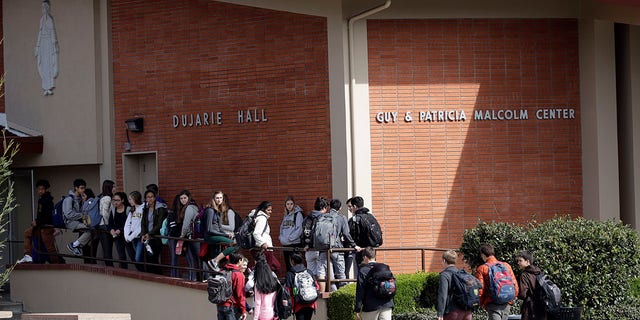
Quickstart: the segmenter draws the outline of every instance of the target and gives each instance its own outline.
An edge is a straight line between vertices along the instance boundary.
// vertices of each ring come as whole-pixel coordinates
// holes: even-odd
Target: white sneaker
[[[18,264],[23,263],[29,263],[33,262],[33,260],[31,256],[27,254],[23,257],[23,258],[17,261]]]

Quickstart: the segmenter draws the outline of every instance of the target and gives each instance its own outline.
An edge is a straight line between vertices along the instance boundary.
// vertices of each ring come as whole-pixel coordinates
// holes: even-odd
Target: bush
[[[491,244],[494,248],[497,259],[503,261],[511,261],[518,252],[527,247],[526,228],[515,224],[500,222],[502,223],[492,223],[480,222],[475,228],[465,230],[460,250],[463,255],[465,261],[473,270],[484,263],[480,256],[480,246],[485,243]]]
[[[621,223],[596,221],[579,218],[574,220],[564,217],[559,217],[539,224],[532,223],[525,227],[506,223],[479,223],[476,228],[465,231],[461,248],[467,262],[474,268],[482,263],[479,259],[479,247],[481,243],[491,243],[495,248],[498,259],[514,264],[514,254],[521,250],[530,250],[534,255],[534,263],[550,276],[562,289],[564,305],[571,306],[584,305],[585,317],[589,316],[598,319],[608,312],[615,312],[610,308],[620,308],[614,314],[634,314],[634,305],[630,300],[633,295],[632,282],[640,272],[640,242],[637,232]]]
[[[413,274],[397,274],[396,279],[397,291],[394,300],[395,307],[394,314],[417,313],[422,312],[424,307],[435,307],[439,280],[439,273],[430,273],[418,272]],[[330,320],[355,319],[354,313],[356,284],[352,283],[332,293],[328,301],[328,316]]]
[[[394,309],[394,313],[392,317],[393,320],[431,320],[437,318],[437,313],[435,309],[431,308],[424,308],[418,310],[414,312],[402,313],[397,313]]]

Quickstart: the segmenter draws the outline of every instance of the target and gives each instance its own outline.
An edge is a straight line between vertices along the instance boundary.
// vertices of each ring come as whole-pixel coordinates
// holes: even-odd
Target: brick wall
[[[213,190],[222,189],[229,195],[232,207],[243,216],[263,200],[273,201],[275,217],[270,221],[273,236],[276,240],[286,195],[292,195],[307,209],[311,209],[315,196],[331,196],[331,166],[329,112],[329,98],[326,18],[209,1],[133,1],[115,0],[111,2],[112,12],[114,91],[118,183],[122,183],[122,147],[126,140],[124,120],[135,117],[144,117],[144,133],[130,133],[133,146],[131,152],[158,151],[159,192],[169,202],[181,189],[189,189],[200,204],[210,200]],[[186,115],[189,122],[199,114],[204,125],[204,112],[210,125],[182,127],[182,115]],[[256,111],[261,120],[263,108],[268,121],[246,122],[247,111]],[[211,124],[212,118],[217,118],[217,112],[222,112],[222,125]],[[244,123],[238,123],[238,110],[243,112]],[[173,115],[179,118],[178,129],[173,126]]]
[[[582,215],[582,190],[577,21],[573,20],[541,19],[537,20],[486,20],[464,19],[457,20],[368,20],[369,74],[371,115],[373,212],[380,218],[385,236],[385,244],[393,246],[427,246],[445,248],[459,248],[464,230],[475,226],[479,220],[518,222],[548,219],[557,214]],[[421,262],[417,251],[415,255],[384,253],[379,259],[392,263],[399,270],[410,271]],[[474,120],[474,111],[485,110],[506,115],[505,110],[515,110],[518,115],[525,109],[528,120]],[[560,116],[568,119],[541,120],[536,117],[538,109],[561,109]],[[419,121],[419,111],[454,111],[453,115],[444,112],[445,121],[439,121],[437,112],[434,121]],[[381,123],[376,120],[377,112],[398,112],[398,122]],[[427,267],[439,271],[442,267],[438,254],[427,254]],[[411,111],[413,122],[404,121],[406,111]],[[467,120],[455,119],[463,110]]]

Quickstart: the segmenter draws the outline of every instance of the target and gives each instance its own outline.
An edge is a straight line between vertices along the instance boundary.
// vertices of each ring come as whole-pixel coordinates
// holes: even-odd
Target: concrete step
[[[12,317],[10,318],[1,318],[4,319],[10,319],[17,320],[21,319],[21,317],[23,310],[23,306],[22,302],[19,302],[7,301],[4,299],[0,301],[0,311],[8,311],[12,313]]]

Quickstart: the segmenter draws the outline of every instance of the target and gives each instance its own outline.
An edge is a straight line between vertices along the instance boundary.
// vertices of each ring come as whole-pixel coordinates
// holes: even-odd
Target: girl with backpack
[[[233,252],[237,252],[239,249],[234,240],[235,214],[228,204],[228,197],[221,191],[216,191],[214,194],[205,211],[207,229],[205,233],[204,240],[209,246],[211,254],[214,258],[206,262],[208,266],[213,271],[219,271],[218,263],[221,259]],[[227,249],[221,250],[221,244],[227,245]],[[231,229],[225,228],[224,225],[231,225]]]
[[[102,186],[102,192],[98,195],[99,201],[99,210],[102,218],[95,228],[98,230],[101,246],[103,251],[103,257],[106,259],[112,259],[113,257],[112,251],[113,247],[113,238],[109,231],[109,222],[112,209],[113,208],[112,199],[116,190],[115,182],[111,180],[104,180]],[[113,266],[113,262],[105,259],[105,266]]]
[[[304,261],[302,257],[299,253],[293,253],[290,259],[291,267],[286,275],[285,286],[293,298],[292,303],[293,313],[295,314],[296,320],[311,320],[314,313],[317,307],[317,303],[316,301],[320,287],[309,272],[304,265]],[[305,299],[314,300],[310,302],[308,301],[304,301]],[[310,284],[308,279],[312,282]],[[313,297],[315,292],[315,299]]]
[[[178,201],[174,210],[176,217],[176,223],[181,225],[179,238],[186,238],[191,237],[192,228],[191,228],[193,221],[196,217],[198,215],[199,209],[188,190],[183,190],[178,195]],[[187,261],[189,268],[194,268],[199,259],[200,246],[198,241],[183,241],[182,246],[182,250],[185,252]],[[192,281],[197,281],[197,274],[195,270],[190,270],[188,274],[188,279]],[[179,243],[177,243],[175,247],[179,247]],[[177,262],[177,256],[176,258],[176,264]]]
[[[273,210],[271,202],[267,201],[263,201],[249,214],[254,216],[254,220],[255,226],[253,232],[253,236],[255,240],[255,246],[260,251],[253,250],[254,257],[256,260],[259,253],[263,254],[272,271],[277,272],[281,267],[279,262],[270,248],[273,247],[272,239],[270,235],[270,228],[268,222]]]
[[[135,251],[131,245],[127,246],[123,235],[125,223],[130,209],[126,193],[122,192],[117,192],[113,195],[112,200],[113,204],[109,218],[109,224],[108,228],[112,238],[111,245],[105,250],[112,251],[113,243],[115,245],[119,260],[125,261],[127,260],[126,251],[129,251],[130,257],[135,257]],[[128,264],[125,262],[120,262],[120,267],[124,269],[128,269]]]
[[[273,320],[276,316],[274,309],[277,296],[277,292],[280,285],[275,275],[270,268],[264,255],[258,254],[256,258],[256,263],[254,273],[254,312],[253,319],[258,320]]]

